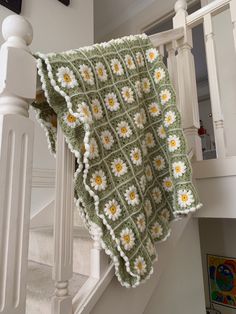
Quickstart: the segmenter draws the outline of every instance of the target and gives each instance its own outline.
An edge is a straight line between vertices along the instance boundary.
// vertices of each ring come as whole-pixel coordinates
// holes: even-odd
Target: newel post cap
[[[30,45],[33,39],[33,29],[31,25],[26,19],[21,16],[17,15],[11,15],[7,17],[3,20],[2,27],[2,32],[3,36],[6,41],[12,37],[15,38],[19,38],[23,40],[26,44],[27,46]]]
[[[175,12],[178,13],[178,12],[184,10],[182,11],[187,11],[187,1],[185,0],[179,0],[177,1],[176,1],[175,5],[174,9],[175,7]]]

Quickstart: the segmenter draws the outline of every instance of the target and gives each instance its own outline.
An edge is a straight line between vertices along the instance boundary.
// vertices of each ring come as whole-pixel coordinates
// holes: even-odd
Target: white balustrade
[[[235,51],[236,53],[236,0],[231,0],[230,3],[230,8],[231,18],[233,29],[234,43]]]
[[[32,26],[20,16],[14,15],[6,18],[3,23],[2,30],[5,41],[0,50],[0,289],[0,313],[5,314],[25,314],[27,269],[28,265],[28,254],[31,192],[32,167],[33,151],[34,129],[34,124],[28,117],[28,113],[29,103],[34,99],[36,92],[36,63],[33,57],[30,53],[28,46],[31,42],[33,37]]]
[[[74,202],[74,185],[73,180],[75,168],[75,158],[69,149],[64,137],[63,133],[60,127],[58,125],[57,140],[56,169],[56,184],[55,201],[54,224],[54,257],[53,278],[55,281],[55,294],[52,301],[52,314],[72,314],[72,296],[69,295],[69,281],[72,277],[73,273],[73,224]]]
[[[177,47],[178,51],[177,60],[178,84],[178,98],[180,111],[181,113],[183,126],[188,143],[189,148],[193,150],[194,156],[193,158],[197,160],[201,160],[202,156],[201,141],[198,135],[199,123],[199,115],[197,94],[195,69],[194,60],[191,50],[192,48],[192,31],[186,27],[187,9],[187,2],[184,0],[178,0],[175,5],[176,14],[173,19],[173,24],[174,28],[184,27],[184,37],[178,40],[177,41]]]
[[[218,78],[216,58],[215,54],[214,35],[212,23],[212,17],[210,13],[204,16],[204,31],[206,52],[208,72],[208,76],[210,92],[212,111],[213,120],[216,146],[217,158],[224,158],[226,154],[225,149],[224,121],[221,107],[221,103]]]

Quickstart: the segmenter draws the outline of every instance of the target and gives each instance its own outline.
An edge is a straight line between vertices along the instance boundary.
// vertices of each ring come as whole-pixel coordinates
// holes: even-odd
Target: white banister
[[[231,0],[230,3],[230,8],[231,18],[233,29],[233,33],[234,41],[235,53],[236,51],[236,0]]]
[[[221,102],[220,95],[216,61],[214,39],[214,35],[212,23],[212,18],[210,13],[204,16],[204,28],[205,42],[207,62],[208,74],[210,92],[211,100],[212,113],[214,125],[215,138],[216,146],[217,158],[223,158],[226,156],[225,147],[224,123],[223,115],[221,107]]]
[[[72,298],[69,294],[68,287],[69,289],[69,281],[72,277],[73,273],[73,224],[74,202],[74,185],[73,180],[75,168],[75,158],[69,149],[64,137],[63,133],[60,127],[58,125],[57,140],[56,169],[56,184],[55,201],[54,224],[54,257],[53,278],[55,281],[55,294],[52,301],[52,314],[72,314]]]
[[[2,28],[3,36],[6,42],[1,46],[0,55],[0,313],[5,314],[25,314],[26,289],[28,257],[30,211],[32,168],[33,152],[34,124],[28,117],[28,113],[29,103],[34,99],[36,92],[36,63],[33,57],[30,53],[28,46],[31,42],[33,37],[32,27],[26,20],[19,16],[15,15],[6,18],[3,23]]]
[[[198,105],[195,70],[194,59],[191,51],[192,47],[192,34],[191,29],[187,29],[186,25],[187,11],[187,2],[184,0],[178,0],[175,5],[176,14],[173,19],[173,24],[174,28],[184,27],[184,38],[177,40],[177,47],[178,51],[177,60],[178,82],[178,88],[179,106],[182,118],[183,128],[184,128],[186,137],[188,142],[189,148],[193,150],[194,155],[194,159],[201,160],[202,156],[201,141],[198,135],[199,123],[199,116]]]

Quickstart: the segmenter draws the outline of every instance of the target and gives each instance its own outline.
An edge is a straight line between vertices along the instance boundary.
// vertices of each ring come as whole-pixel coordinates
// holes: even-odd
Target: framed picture
[[[70,2],[70,0],[59,0],[60,2],[67,6],[69,6]]]
[[[0,5],[2,5],[15,12],[16,13],[20,14],[21,12],[21,10],[22,0],[0,0]]]
[[[207,257],[208,279],[209,289],[210,302],[220,305],[236,309],[236,258],[218,256],[216,255],[212,255],[208,254]]]

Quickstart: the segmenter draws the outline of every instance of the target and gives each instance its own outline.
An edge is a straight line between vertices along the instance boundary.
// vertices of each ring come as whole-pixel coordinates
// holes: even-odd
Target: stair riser
[[[48,265],[53,267],[53,255],[54,247],[52,234],[45,232],[30,231],[29,257],[29,260]],[[90,253],[92,246],[92,242],[89,238],[83,237],[79,238],[75,237],[74,241],[73,266],[73,270],[74,272],[82,275],[89,276],[90,272]]]

